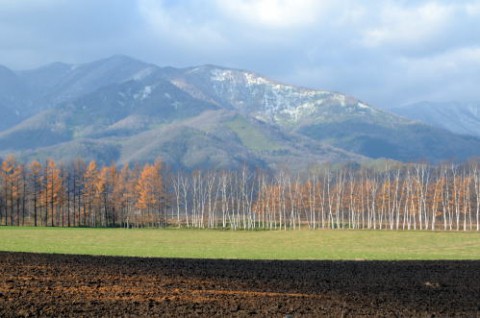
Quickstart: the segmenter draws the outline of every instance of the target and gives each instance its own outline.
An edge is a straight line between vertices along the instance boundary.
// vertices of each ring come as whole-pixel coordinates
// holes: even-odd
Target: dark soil
[[[0,252],[0,317],[57,316],[96,317],[100,316],[117,317],[121,316],[230,317],[258,316],[265,317],[319,317],[323,316],[346,317],[368,316],[389,317],[440,317],[451,316],[480,317],[480,262],[457,261],[407,262],[266,261],[208,260],[174,259],[153,259],[29,254]]]

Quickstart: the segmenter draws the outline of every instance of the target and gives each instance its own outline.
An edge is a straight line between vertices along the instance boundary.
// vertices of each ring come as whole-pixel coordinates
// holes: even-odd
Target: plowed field
[[[0,317],[56,316],[95,317],[102,316],[115,317],[119,316],[234,317],[256,316],[265,317],[314,317],[329,316],[342,317],[375,316],[438,317],[451,316],[480,317],[480,262],[474,261],[393,262],[285,261],[254,261],[132,258],[0,253]]]

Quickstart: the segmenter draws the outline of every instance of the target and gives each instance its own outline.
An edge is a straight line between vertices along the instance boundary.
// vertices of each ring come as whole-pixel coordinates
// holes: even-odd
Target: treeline
[[[480,230],[480,162],[474,161],[461,165],[455,164],[430,165],[424,164],[386,164],[381,167],[340,166],[320,166],[304,174],[292,174],[282,170],[274,174],[244,168],[238,171],[212,171],[176,172],[165,169],[160,161],[150,164],[118,167],[114,165],[101,167],[93,161],[88,163],[78,159],[67,165],[48,160],[43,163],[36,161],[26,164],[20,163],[12,155],[1,161],[0,182],[0,224],[5,225],[61,226],[68,227],[161,227],[165,226],[236,229],[272,229],[329,228],[415,230]]]

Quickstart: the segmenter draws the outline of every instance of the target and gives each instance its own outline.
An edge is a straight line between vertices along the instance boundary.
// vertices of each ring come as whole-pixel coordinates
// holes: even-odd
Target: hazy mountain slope
[[[26,89],[25,83],[12,71],[5,67],[0,65],[0,101],[4,104],[11,104],[11,107],[19,103],[23,102],[26,97],[24,93]]]
[[[4,154],[11,152],[20,153],[24,158],[37,157],[43,158],[47,154],[70,160],[74,154],[83,158],[97,158],[106,162],[114,160],[122,163],[151,161],[160,156],[169,165],[190,168],[231,168],[245,165],[273,169],[281,165],[303,168],[310,164],[329,160],[338,161],[359,160],[363,157],[332,147],[323,145],[307,138],[284,132],[279,128],[242,114],[236,110],[228,110],[222,105],[197,98],[166,80],[165,73],[159,69],[145,77],[108,85],[72,100],[42,111],[12,128],[0,133],[0,148]],[[174,71],[168,69],[167,74]]]
[[[124,56],[119,55],[89,63],[77,65],[71,65],[59,63],[51,64],[34,70],[28,71],[18,72],[18,76],[25,82],[29,89],[33,94],[34,99],[31,106],[33,112],[53,106],[66,101],[70,101],[101,88],[112,84],[116,84],[135,79],[142,79],[150,75],[158,67]]]
[[[8,128],[21,121],[22,115],[18,107],[28,102],[29,93],[25,84],[14,72],[5,67],[0,65],[0,111],[1,115],[0,126],[0,130]]]
[[[293,170],[303,169],[314,163],[358,161],[367,158],[387,158],[409,161],[423,160],[436,161],[467,158],[480,155],[480,139],[457,135],[438,128],[433,128],[373,107],[354,98],[333,92],[301,88],[275,82],[251,72],[212,66],[204,66],[182,69],[162,68],[122,56],[115,57],[76,66],[56,63],[32,71],[14,72],[0,69],[0,80],[11,86],[10,90],[0,90],[0,107],[6,108],[4,129],[0,129],[0,155],[14,153],[26,159],[52,157],[61,160],[69,160],[76,156],[108,162],[115,161],[122,163],[153,161],[159,156],[170,165],[189,168],[232,168],[244,165],[272,169],[285,166]],[[23,121],[14,125],[19,110],[24,114],[30,113]]]
[[[21,71],[16,72],[17,76],[23,81],[25,85],[29,90],[33,98],[37,98],[51,93],[51,90],[63,80],[67,78],[74,70],[75,66],[63,63],[58,62],[43,66],[33,70]]]
[[[213,109],[217,107],[194,99],[168,82],[161,79],[152,81],[130,81],[119,84],[112,84],[80,97],[70,102],[65,102],[53,108],[46,109],[22,122],[14,127],[0,133],[0,149],[13,151],[46,146],[81,138],[100,138],[110,136],[126,136],[137,133],[168,122],[199,114],[206,109]]]
[[[95,160],[100,163],[105,164],[110,164],[113,162],[117,162],[120,157],[121,148],[115,140],[103,140],[81,139],[75,139],[77,140],[68,141],[50,146],[32,148],[20,151],[14,151],[0,152],[0,156],[12,153],[16,155],[21,161],[29,161],[34,159],[40,161],[44,161],[49,158],[52,158],[58,161],[67,162],[80,158],[86,161]]]
[[[0,103],[0,112],[1,116],[0,125],[0,131],[7,129],[11,127],[21,121],[21,119],[17,113],[13,110],[11,109],[1,102]]]
[[[0,122],[0,130],[4,130],[46,109],[51,108],[63,102],[70,101],[101,88],[116,83],[122,83],[129,80],[144,78],[155,72],[158,67],[120,55],[90,63],[75,65],[60,63],[54,63],[36,69],[24,71],[13,71],[0,65],[0,111],[5,114]]]
[[[405,117],[420,121],[433,126],[446,129],[457,134],[468,135],[480,137],[480,103],[465,103],[453,102],[445,103],[421,102],[394,108],[392,108],[392,111]]]
[[[49,156],[66,160],[70,160],[76,157],[95,159],[107,163],[114,161],[121,163],[134,162],[149,162],[161,157],[168,165],[192,169],[199,168],[238,168],[245,165],[258,168],[273,169],[280,167],[287,167],[292,170],[304,169],[312,164],[329,161],[335,162],[364,160],[363,157],[324,145],[304,137],[286,134],[254,119],[248,119],[235,112],[220,110],[210,110],[187,120],[172,122],[127,136],[111,136],[93,139],[82,137],[77,138],[73,137],[68,140],[59,140],[53,145],[46,143],[33,150],[27,147],[12,149],[7,152],[16,152],[26,159],[33,157],[43,159]],[[38,136],[45,136],[49,130],[42,130],[43,135],[37,132]]]

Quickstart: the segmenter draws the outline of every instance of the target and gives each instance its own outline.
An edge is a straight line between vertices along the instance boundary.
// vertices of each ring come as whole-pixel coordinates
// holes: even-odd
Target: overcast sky
[[[117,54],[123,54],[162,66],[182,67],[204,64],[213,64],[251,70],[275,80],[309,87],[336,91],[357,97],[370,104],[382,107],[394,106],[422,100],[441,101],[480,101],[480,1],[347,0],[89,0],[0,0],[0,64],[15,69],[28,69],[52,62],[83,63]]]

